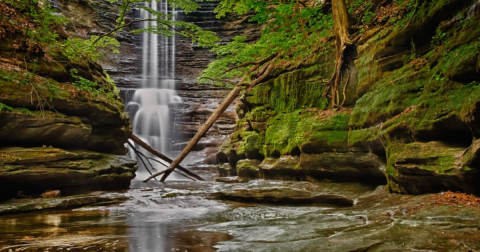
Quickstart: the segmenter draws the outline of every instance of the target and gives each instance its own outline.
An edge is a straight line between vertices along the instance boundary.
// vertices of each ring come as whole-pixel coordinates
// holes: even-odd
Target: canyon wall
[[[326,85],[324,81],[330,77],[334,67],[334,53],[319,52],[312,63],[293,70],[277,70],[270,80],[257,86],[243,97],[237,109],[240,120],[229,140],[217,155],[218,169],[222,175],[238,175],[242,177],[317,180],[359,181],[376,184],[387,184],[391,192],[414,194],[452,190],[457,190],[479,194],[480,190],[477,182],[480,177],[479,155],[480,99],[480,61],[479,54],[480,38],[478,1],[464,1],[448,0],[419,3],[418,9],[409,13],[401,13],[395,2],[381,2],[374,6],[375,15],[385,15],[365,29],[356,46],[357,52],[353,52],[354,68],[349,72],[351,81],[346,90],[350,104],[340,109],[330,109],[328,98],[323,95]]]
[[[18,196],[36,195],[46,190],[62,190],[63,195],[78,190],[109,189],[128,188],[137,168],[136,162],[124,156],[127,150],[124,145],[131,133],[130,119],[124,112],[124,105],[117,93],[115,87],[100,65],[86,58],[81,60],[73,59],[64,46],[46,46],[34,38],[26,36],[21,29],[25,25],[37,32],[44,32],[42,39],[48,39],[48,31],[55,30],[59,40],[65,41],[73,33],[81,35],[83,27],[75,26],[76,21],[80,24],[88,24],[88,20],[72,20],[65,28],[54,23],[49,27],[42,27],[19,9],[5,2],[1,2],[0,10],[1,14],[0,27],[2,31],[0,45],[0,188],[2,192],[1,199]],[[90,16],[87,8],[81,18]],[[77,16],[82,9],[75,9]]]

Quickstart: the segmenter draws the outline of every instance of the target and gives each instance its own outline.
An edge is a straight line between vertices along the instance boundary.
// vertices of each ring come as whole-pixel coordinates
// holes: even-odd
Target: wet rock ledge
[[[107,189],[128,188],[136,167],[136,162],[125,156],[114,155],[82,150],[65,150],[57,148],[39,147],[30,148],[10,147],[0,149],[2,157],[0,160],[1,171],[0,176],[0,189],[5,191],[10,190],[41,190],[62,188],[85,187],[89,189]]]

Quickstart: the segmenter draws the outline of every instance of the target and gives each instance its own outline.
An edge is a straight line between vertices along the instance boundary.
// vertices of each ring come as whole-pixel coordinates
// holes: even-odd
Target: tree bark
[[[346,97],[343,97],[343,101],[340,102],[339,88],[341,81],[341,76],[343,68],[344,54],[346,47],[353,44],[349,36],[348,29],[349,29],[348,16],[345,0],[332,0],[332,11],[334,22],[334,27],[336,42],[335,40],[336,48],[336,63],[335,70],[330,81],[330,87],[331,103],[333,107],[342,105],[346,99]],[[348,78],[345,84],[345,90],[348,83]]]

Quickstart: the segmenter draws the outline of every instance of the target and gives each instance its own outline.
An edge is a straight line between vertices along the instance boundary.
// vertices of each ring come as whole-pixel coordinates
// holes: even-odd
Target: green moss
[[[298,110],[291,113],[279,115],[268,120],[268,127],[265,134],[265,154],[269,157],[279,155],[298,154],[299,151],[306,152],[321,152],[326,149],[334,150],[345,147],[347,143],[349,114],[347,113],[336,114],[332,116],[318,115],[314,111]]]
[[[247,95],[246,100],[251,104],[267,107],[272,110],[277,114],[303,108],[309,108],[314,107],[322,109],[328,107],[328,100],[322,95],[325,88],[325,84],[323,80],[328,78],[328,73],[330,73],[332,64],[328,64],[329,62],[327,56],[324,56],[323,63],[279,75],[278,77],[257,86]]]
[[[477,82],[472,82],[466,85],[455,80],[469,73],[476,73],[476,65],[478,60],[480,44],[477,39],[480,34],[480,28],[470,22],[459,30],[448,37],[445,43],[431,50],[421,57],[417,58],[416,63],[406,65],[387,74],[377,70],[379,65],[374,56],[378,51],[383,49],[390,37],[396,34],[385,36],[385,32],[392,32],[388,29],[379,33],[368,41],[368,45],[361,46],[359,50],[365,50],[357,63],[362,65],[359,72],[359,92],[366,92],[358,101],[353,111],[349,125],[353,130],[369,128],[367,136],[354,132],[350,133],[350,144],[366,140],[382,137],[386,134],[390,134],[400,128],[404,131],[414,133],[423,130],[431,130],[435,123],[448,118],[457,117],[467,122],[472,120],[472,114],[480,100],[480,88]],[[434,6],[440,8],[452,1],[443,1]],[[376,43],[377,47],[369,48],[372,43]],[[413,25],[419,20],[413,19]],[[472,20],[479,20],[475,16]],[[424,5],[421,9],[425,11]]]
[[[264,146],[265,138],[265,133],[263,132],[260,133],[256,132],[252,132],[252,134],[245,138],[245,142],[244,146],[245,150],[247,153],[247,157],[252,158],[258,157],[256,156],[258,155],[265,156],[265,144]]]
[[[371,127],[369,128],[354,130],[350,130],[348,133],[348,143],[351,147],[352,146],[357,143],[362,143],[372,141],[378,139],[379,135],[379,130],[380,132],[381,127]]]
[[[461,168],[462,153],[466,150],[462,147],[454,147],[446,145],[440,142],[431,141],[425,143],[421,142],[407,143],[409,144],[401,143],[391,143],[388,147],[388,165],[392,169],[399,164],[404,168],[419,168],[427,171],[431,171],[437,174],[446,175],[456,175],[457,170]],[[387,170],[387,174],[395,177],[396,173],[392,170]]]
[[[260,176],[258,165],[259,166],[261,162],[258,160],[245,159],[239,161],[236,168],[238,176],[240,177],[247,178],[259,178]]]

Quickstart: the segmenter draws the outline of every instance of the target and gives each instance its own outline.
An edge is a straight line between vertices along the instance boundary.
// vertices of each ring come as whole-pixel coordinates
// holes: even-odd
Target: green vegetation
[[[221,1],[216,10],[218,18],[230,13],[244,14],[252,10],[255,14],[249,19],[262,25],[262,35],[258,41],[252,43],[246,41],[246,38],[241,36],[235,37],[231,43],[215,47],[211,50],[217,54],[218,59],[210,64],[207,69],[202,72],[198,82],[219,85],[233,85],[235,79],[251,80],[259,77],[270,64],[275,69],[295,68],[304,63],[311,62],[317,52],[324,52],[333,51],[332,44],[326,41],[333,35],[333,20],[331,14],[326,14],[322,11],[323,5],[319,3],[311,6],[300,7],[297,1],[234,1]]]
[[[110,3],[120,2],[120,15],[117,20],[118,26],[114,31],[116,32],[122,29],[123,27],[128,26],[135,22],[150,22],[147,28],[138,29],[131,32],[138,34],[144,32],[159,34],[168,37],[174,36],[176,34],[191,38],[192,42],[204,47],[214,46],[216,42],[220,42],[220,39],[216,36],[214,32],[201,29],[200,27],[194,24],[174,19],[172,14],[165,14],[160,11],[156,11],[150,8],[137,3],[146,2],[143,0],[109,0]],[[168,2],[171,8],[180,8],[187,14],[199,8],[198,4],[192,0],[169,0]],[[150,14],[151,18],[140,20],[135,20],[127,25],[125,22],[125,15],[127,11],[134,7],[138,9],[142,9],[146,11]],[[152,21],[157,22],[154,26]],[[99,41],[94,41],[94,44]]]
[[[61,79],[65,82],[70,83],[79,91],[94,97],[102,96],[116,104],[118,97],[118,93],[112,80],[104,73],[100,73],[92,63],[100,59],[104,51],[118,52],[119,42],[111,36],[129,24],[125,24],[125,12],[135,4],[144,1],[121,1],[121,12],[118,20],[118,28],[101,36],[94,35],[87,39],[66,37],[62,34],[63,26],[68,23],[68,19],[57,13],[48,1],[28,0],[5,0],[0,3],[0,38],[7,38],[12,40],[11,50],[22,52],[26,51],[27,55],[15,53],[16,60],[21,62],[20,67],[27,70],[24,77],[19,78],[19,84],[29,84],[34,90],[48,89],[48,93],[38,92],[39,100],[51,101],[53,97],[57,92],[58,87],[50,85],[41,88],[32,80],[42,76]],[[212,46],[218,39],[213,32],[204,31],[195,25],[181,21],[172,21],[171,15],[166,15],[146,7],[139,6],[151,14],[151,18],[147,20],[137,20],[133,22],[146,22],[157,21],[157,26],[150,25],[145,29],[140,29],[133,32],[150,32],[171,36],[178,34],[189,37],[195,42],[202,46]],[[170,5],[175,8],[181,8],[188,12],[195,10],[198,6],[194,1],[186,0],[171,0]],[[8,78],[15,80],[11,70],[8,75],[2,76],[3,79]],[[111,0],[112,4],[119,1]]]
[[[19,112],[22,113],[27,114],[31,114],[32,112],[26,108],[16,108],[12,107],[0,102],[0,114],[3,111]]]
[[[277,155],[289,155],[303,153],[317,153],[327,151],[332,151],[336,149],[340,150],[345,149],[347,143],[348,131],[348,123],[350,115],[347,113],[342,113],[331,115],[325,115],[316,111],[304,110],[299,110],[286,114],[281,114],[268,120],[269,126],[265,133],[265,141],[266,151],[265,156],[270,157]]]
[[[66,23],[66,18],[54,14],[55,10],[51,8],[49,3],[40,3],[36,0],[3,0],[1,4],[0,27],[0,37],[6,38],[5,37],[7,33],[21,33],[26,39],[25,43],[29,50],[37,53],[41,50],[47,51],[50,46],[57,43],[59,39],[59,35],[55,29],[58,25],[62,25]],[[20,44],[16,46],[21,46]]]

